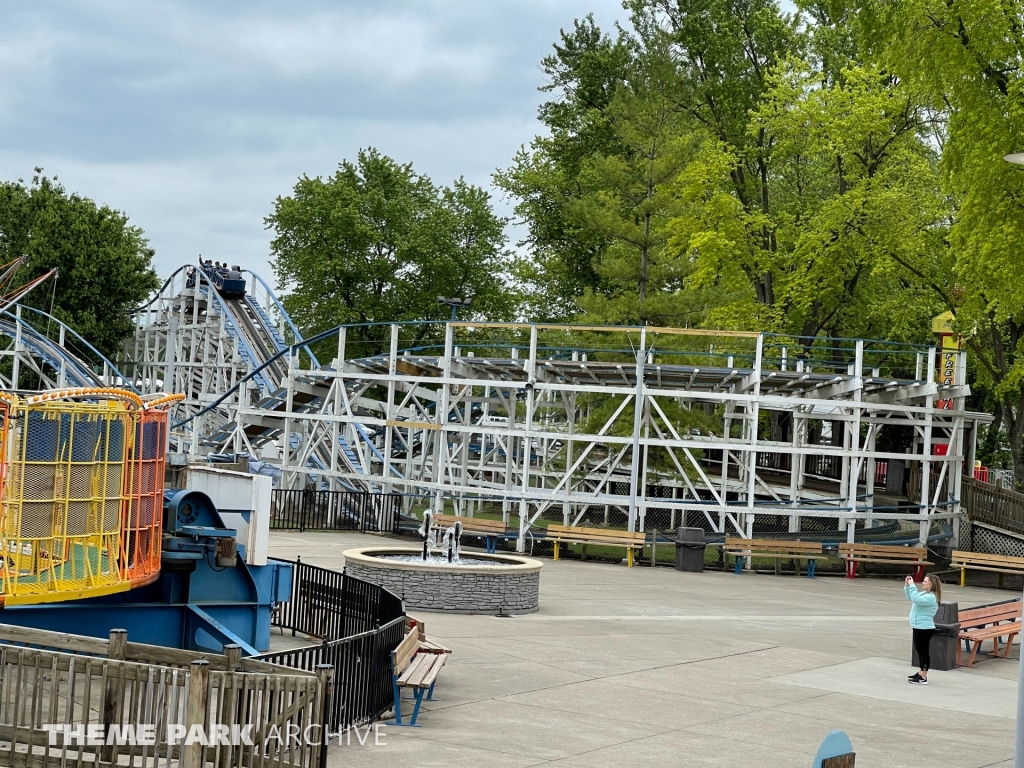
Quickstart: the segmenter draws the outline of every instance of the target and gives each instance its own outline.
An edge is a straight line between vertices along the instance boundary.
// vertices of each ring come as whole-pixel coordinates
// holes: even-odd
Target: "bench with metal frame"
[[[406,615],[406,632],[416,631],[419,642],[419,651],[423,653],[448,654],[452,653],[451,649],[436,641],[431,639],[426,635],[425,628],[425,622],[419,618]]]
[[[934,564],[927,560],[928,552],[926,547],[916,547],[859,543],[840,543],[838,548],[839,554],[846,564],[846,576],[851,579],[855,579],[860,563],[871,563],[907,565],[914,567],[912,574],[915,581],[922,581],[925,567]]]
[[[388,723],[399,726],[418,727],[417,720],[423,700],[434,701],[433,692],[437,677],[447,658],[447,654],[422,651],[420,647],[420,634],[415,630],[408,633],[391,655],[392,665],[392,678],[395,719]],[[413,710],[407,722],[403,722],[402,705],[402,692],[407,689],[412,691],[414,704]]]
[[[969,651],[970,655],[967,666],[973,666],[979,649],[985,640],[993,640],[993,657],[999,657],[999,639],[1006,636],[1006,644],[1001,656],[1007,659],[1014,639],[1021,631],[1022,602],[1018,599],[1010,602],[961,610],[957,613],[960,626],[958,640],[963,643],[963,648],[958,641],[957,650],[957,666],[961,665],[962,651]],[[974,643],[973,650],[970,643]]]
[[[580,544],[584,546],[583,555],[585,559],[587,545],[594,545],[618,547],[623,547],[626,551],[627,566],[632,567],[634,563],[634,549],[643,549],[646,542],[646,535],[641,532],[631,532],[620,530],[559,525],[548,525],[546,532],[546,538],[554,542],[553,559],[559,560],[560,544]]]
[[[1002,589],[1004,574],[1024,575],[1024,557],[1019,557],[957,550],[953,550],[950,568],[960,569],[961,573],[960,585],[965,587],[967,570],[978,570],[998,573],[998,585]]]
[[[456,522],[461,522],[463,527],[463,536],[469,536],[484,539],[486,553],[496,553],[497,544],[499,540],[518,537],[518,533],[509,531],[505,522],[501,520],[494,520],[483,518],[478,518],[439,514],[434,516],[433,521],[435,527],[443,529],[454,526]]]
[[[743,560],[748,557],[755,558],[774,558],[776,575],[781,575],[781,561],[788,560],[793,561],[795,574],[800,575],[799,561],[807,561],[807,578],[814,578],[816,561],[825,557],[821,542],[808,542],[777,539],[749,539],[737,537],[727,537],[724,552],[727,560],[728,556],[734,557],[735,574],[742,574]]]

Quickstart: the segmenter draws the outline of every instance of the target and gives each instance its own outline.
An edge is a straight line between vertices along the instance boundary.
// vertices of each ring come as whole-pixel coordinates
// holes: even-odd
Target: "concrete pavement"
[[[513,618],[422,613],[428,631],[455,651],[436,685],[439,701],[425,705],[418,729],[385,728],[382,746],[334,746],[330,754],[331,766],[481,766],[719,766],[761,768],[808,766],[821,739],[834,728],[847,730],[857,751],[857,768],[977,768],[1012,765],[1017,659],[986,659],[970,670],[932,674],[929,687],[908,686],[910,638],[901,581],[720,573],[684,574],[670,569],[544,560],[539,613]],[[272,533],[271,553],[341,570],[344,549],[382,543],[382,538],[354,533]],[[945,585],[944,599],[968,606],[1014,597],[1014,592]]]

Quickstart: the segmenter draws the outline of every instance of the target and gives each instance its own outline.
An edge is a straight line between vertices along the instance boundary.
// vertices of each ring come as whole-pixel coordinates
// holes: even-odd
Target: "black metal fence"
[[[332,732],[339,732],[350,726],[371,722],[393,707],[390,654],[403,641],[405,630],[405,614],[402,600],[384,588],[332,570],[295,561],[284,561],[293,564],[294,574],[291,601],[282,604],[273,621],[273,626],[321,638],[322,644],[293,650],[262,654],[259,659],[310,671],[325,663],[335,667],[333,692],[325,710],[325,721]]]
[[[400,598],[383,588],[337,571],[301,562],[301,558],[295,561],[279,560],[293,565],[293,582],[290,602],[281,604],[273,622],[274,626],[326,640],[338,640],[371,630],[404,615],[404,606]]]
[[[349,530],[398,533],[401,495],[397,494],[316,490],[287,490],[281,489],[272,491],[271,520],[270,527],[274,529],[323,530]]]

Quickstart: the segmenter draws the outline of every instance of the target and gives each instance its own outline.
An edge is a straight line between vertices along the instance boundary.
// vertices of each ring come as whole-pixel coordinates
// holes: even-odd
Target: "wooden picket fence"
[[[309,672],[241,658],[239,648],[228,648],[226,655],[206,654],[128,643],[126,633],[114,631],[108,641],[0,625],[0,765],[16,768],[40,768],[61,766],[175,768],[319,768],[325,755],[321,725],[333,681],[333,668],[325,666]],[[89,743],[90,728],[101,743]]]

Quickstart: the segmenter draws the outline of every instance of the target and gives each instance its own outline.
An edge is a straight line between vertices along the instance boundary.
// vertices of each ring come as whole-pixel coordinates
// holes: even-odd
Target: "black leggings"
[[[913,643],[918,655],[921,669],[927,672],[930,667],[930,641],[935,632],[935,628],[929,629],[923,629],[913,628]]]

